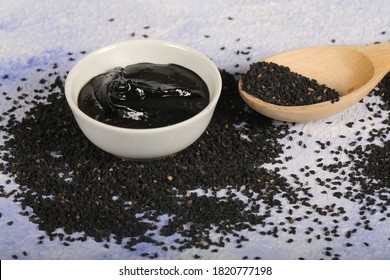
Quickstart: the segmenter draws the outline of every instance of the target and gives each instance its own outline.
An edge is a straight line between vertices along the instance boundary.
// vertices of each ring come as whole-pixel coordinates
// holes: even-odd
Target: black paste
[[[98,75],[89,81],[82,89],[78,98],[78,106],[84,113],[101,122],[119,127],[132,128],[155,128],[174,124],[185,120],[195,115],[205,108],[209,102],[209,92],[206,84],[196,73],[179,65],[169,64],[140,63],[124,67],[118,67],[106,73]]]

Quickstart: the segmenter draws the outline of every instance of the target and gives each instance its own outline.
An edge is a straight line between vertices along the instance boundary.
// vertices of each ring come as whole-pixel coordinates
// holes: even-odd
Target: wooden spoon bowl
[[[265,62],[271,62],[288,67],[292,71],[307,77],[336,90],[341,94],[340,100],[334,103],[328,101],[310,105],[298,106],[284,106],[272,104],[255,97],[245,91],[242,79],[239,82],[239,92],[244,101],[257,112],[274,119],[285,121],[303,122],[321,119],[342,111],[348,108],[359,101],[371,91],[383,78],[390,70],[390,43],[384,43],[365,46],[320,46],[297,49],[277,54],[264,59]]]

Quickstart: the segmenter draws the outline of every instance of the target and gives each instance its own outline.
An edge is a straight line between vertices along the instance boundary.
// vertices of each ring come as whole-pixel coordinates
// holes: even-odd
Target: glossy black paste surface
[[[139,63],[125,67],[118,67],[91,79],[82,89],[78,98],[78,106],[84,113],[101,122],[115,126],[129,128],[153,128],[171,125],[185,120],[195,115],[204,109],[209,104],[209,92],[206,84],[195,72],[178,65],[170,64]]]

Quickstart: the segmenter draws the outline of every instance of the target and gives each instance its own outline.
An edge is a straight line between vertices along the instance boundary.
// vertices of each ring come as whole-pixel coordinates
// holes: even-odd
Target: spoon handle
[[[353,48],[363,53],[373,62],[374,66],[378,72],[385,74],[390,71],[390,42],[386,42],[388,43],[383,43],[370,45],[366,46],[354,46]]]

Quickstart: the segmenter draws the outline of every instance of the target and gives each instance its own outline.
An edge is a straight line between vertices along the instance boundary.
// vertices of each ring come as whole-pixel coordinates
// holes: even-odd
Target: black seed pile
[[[244,90],[248,93],[266,102],[278,105],[289,106],[296,106],[309,105],[329,101],[333,103],[338,101],[340,96],[337,91],[319,83],[316,80],[305,77],[292,71],[287,67],[270,62],[259,61],[261,62],[252,63],[248,71],[242,75]]]
[[[253,235],[259,238],[271,237],[288,246],[297,246],[303,240],[308,248],[321,246],[324,259],[341,259],[346,257],[345,248],[372,248],[374,240],[370,239],[357,243],[355,237],[363,232],[375,232],[375,223],[386,224],[390,218],[389,134],[390,88],[390,75],[386,76],[373,92],[363,102],[371,116],[346,122],[339,138],[348,142],[347,146],[336,146],[331,140],[308,134],[298,129],[299,125],[274,122],[249,109],[239,96],[235,76],[222,70],[223,91],[210,125],[200,139],[187,149],[171,157],[156,161],[138,162],[121,160],[103,152],[88,141],[79,129],[64,98],[63,85],[66,75],[57,73],[58,63],[50,69],[37,69],[36,89],[27,89],[24,77],[11,95],[3,91],[3,95],[12,106],[8,111],[2,113],[3,123],[0,128],[4,132],[1,156],[0,172],[10,177],[0,188],[0,196],[20,204],[20,215],[37,225],[45,234],[37,238],[37,244],[53,241],[69,247],[92,238],[108,251],[117,243],[141,258],[163,258],[167,251],[191,252],[190,256],[196,259],[220,253],[228,246],[238,251],[244,250]],[[298,149],[314,159],[315,164],[297,161],[288,151]],[[31,257],[31,253],[21,250],[8,257],[13,258]],[[246,254],[237,258],[265,259],[262,251],[255,255]],[[15,227],[15,223],[0,213],[0,218],[10,227]],[[297,166],[295,174],[286,167],[291,163]],[[320,195],[328,198],[319,203],[315,198]],[[68,53],[70,62],[78,57],[73,53]],[[32,108],[20,116],[24,105]],[[9,190],[12,181],[16,182],[17,188]],[[150,244],[147,251],[141,249],[144,243]],[[3,80],[11,79],[10,74],[4,74]],[[356,207],[348,208],[345,202],[351,203]],[[382,119],[380,127],[372,125]],[[333,246],[342,243],[343,249]],[[390,235],[383,237],[390,240]]]
[[[108,242],[112,238],[132,251],[139,242],[149,242],[163,249],[182,250],[193,247],[206,248],[225,245],[224,239],[211,240],[209,234],[212,227],[222,234],[251,230],[270,216],[269,207],[281,205],[274,197],[286,188],[285,179],[274,172],[261,167],[264,162],[273,162],[283,148],[276,139],[286,136],[288,125],[273,125],[271,121],[245,109],[245,105],[239,97],[236,87],[236,81],[232,75],[222,71],[224,86],[222,96],[208,130],[196,143],[184,151],[166,159],[149,162],[136,162],[120,160],[98,149],[85,138],[77,126],[64,98],[63,77],[58,76],[46,89],[49,93],[46,102],[38,102],[20,121],[13,118],[2,128],[11,136],[1,149],[8,151],[2,158],[6,163],[3,171],[11,176],[20,187],[12,197],[15,202],[19,202],[24,210],[28,207],[32,209],[30,221],[39,225],[39,229],[44,230],[51,240],[59,238],[66,247],[72,242],[85,240],[88,236],[99,242]],[[179,235],[176,246],[168,246],[152,237],[156,233],[162,236]],[[236,196],[238,191],[245,193],[251,202],[245,203]],[[260,198],[268,204],[264,214],[258,211]],[[171,217],[161,226],[157,226],[163,214]],[[85,232],[84,236],[75,239],[69,236],[76,232]],[[53,232],[61,227],[68,236]],[[237,123],[246,123],[246,127],[236,128]],[[246,138],[242,138],[242,130],[247,133]],[[193,192],[200,188],[204,193]],[[217,194],[226,190],[226,195]]]

